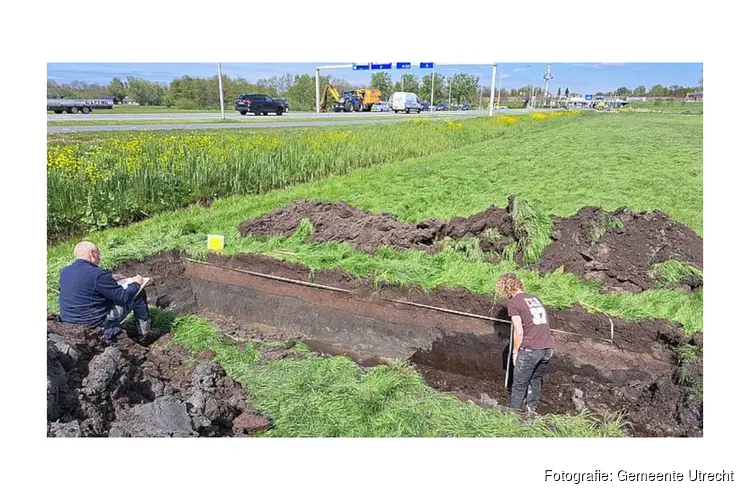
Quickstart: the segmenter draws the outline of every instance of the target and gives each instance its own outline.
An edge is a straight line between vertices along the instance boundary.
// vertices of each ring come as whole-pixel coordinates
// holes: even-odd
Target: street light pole
[[[495,101],[495,86],[497,70],[497,64],[493,64],[491,87],[490,93],[489,114],[490,118],[493,114],[493,112]]]
[[[224,103],[223,96],[222,74],[221,71],[221,63],[218,63],[218,68],[219,90],[219,95],[221,110],[221,116],[222,120],[225,119]]]
[[[433,68],[432,75],[431,90],[430,111],[433,112],[434,110],[433,104],[434,96],[434,84],[435,74],[434,65]]]
[[[315,71],[316,79],[316,100],[315,107],[316,113],[320,113],[320,87],[319,83],[320,77],[320,69],[316,68],[316,73]]]
[[[448,111],[452,110],[451,109],[451,95],[452,85],[452,81],[453,77],[449,78],[449,96]]]

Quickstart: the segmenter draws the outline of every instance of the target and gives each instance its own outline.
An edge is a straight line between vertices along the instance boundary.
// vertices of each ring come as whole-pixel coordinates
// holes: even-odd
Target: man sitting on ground
[[[120,324],[130,312],[134,312],[137,330],[141,341],[145,340],[151,332],[151,322],[145,292],[138,293],[144,280],[140,275],[133,278],[133,282],[124,289],[118,282],[125,276],[114,274],[98,266],[100,259],[99,249],[92,243],[84,241],[77,244],[74,250],[75,261],[60,272],[60,318],[61,322],[98,327],[104,327],[104,335],[109,340],[122,331]]]

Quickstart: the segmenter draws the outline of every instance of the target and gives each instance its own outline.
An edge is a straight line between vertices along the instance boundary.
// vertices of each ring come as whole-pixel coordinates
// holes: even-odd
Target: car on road
[[[420,102],[422,110],[423,111],[429,111],[430,109],[430,103],[426,101],[422,101]]]
[[[459,109],[463,111],[467,111],[472,109],[472,108],[471,104],[467,103],[463,103],[465,104],[460,105]]]
[[[435,110],[438,111],[446,111],[448,108],[447,104],[442,102],[440,102],[435,106]]]
[[[378,101],[380,102],[377,102],[372,105],[371,112],[388,112],[389,110],[389,105],[388,103],[383,101]]]
[[[261,114],[266,115],[270,113],[274,113],[279,116],[283,114],[287,108],[286,103],[279,100],[275,100],[270,96],[263,94],[240,94],[235,101],[235,109],[243,116],[250,112],[257,116]]]
[[[273,100],[283,104],[284,108],[284,110],[287,114],[289,111],[289,106],[287,100],[282,98],[272,97]]]

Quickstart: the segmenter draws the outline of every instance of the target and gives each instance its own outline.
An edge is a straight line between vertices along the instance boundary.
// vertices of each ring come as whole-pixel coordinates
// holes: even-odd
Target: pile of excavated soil
[[[492,206],[485,211],[468,218],[455,217],[447,223],[438,219],[427,219],[414,224],[402,223],[390,214],[385,213],[377,214],[360,210],[343,202],[338,203],[305,200],[294,202],[267,215],[241,223],[238,230],[242,236],[252,236],[292,235],[303,218],[310,219],[314,230],[309,240],[316,242],[347,242],[355,248],[373,254],[379,247],[386,246],[400,250],[414,249],[432,252],[438,250],[440,242],[446,237],[457,239],[467,236],[479,237],[482,250],[500,252],[512,240],[512,221],[506,210]],[[486,237],[486,229],[496,229],[501,238]]]
[[[254,435],[272,427],[272,421],[253,407],[247,400],[247,391],[237,382],[227,377],[223,369],[213,361],[211,352],[203,352],[193,355],[184,347],[166,347],[167,337],[150,346],[142,346],[123,334],[110,343],[102,339],[100,330],[59,323],[48,317],[47,328],[47,407],[48,437],[79,437],[83,436],[138,437],[245,436]]]
[[[573,217],[553,218],[552,238],[539,262],[531,267],[543,272],[551,272],[560,267],[587,280],[600,284],[604,290],[638,292],[659,286],[658,279],[650,273],[655,264],[674,259],[702,268],[702,239],[689,227],[671,220],[662,212],[636,213],[623,207],[611,213],[595,207],[584,207]],[[447,237],[457,240],[465,236],[477,237],[481,251],[500,254],[511,242],[516,244],[516,261],[519,261],[520,244],[514,230],[509,208],[504,209],[493,206],[468,218],[456,217],[447,222],[436,219],[427,219],[414,224],[402,223],[390,214],[365,212],[342,202],[337,203],[303,200],[281,208],[261,217],[246,221],[238,226],[241,236],[291,236],[303,218],[310,219],[314,229],[309,241],[318,242],[345,242],[360,250],[373,254],[382,245],[399,250],[413,249],[434,252],[442,248],[441,242]],[[682,283],[687,292],[702,287],[701,280],[693,277]],[[606,230],[597,230],[615,219],[617,223]]]
[[[663,212],[637,213],[623,207],[611,213],[595,207],[585,207],[572,217],[554,219],[552,241],[536,266],[539,270],[548,272],[564,266],[565,271],[574,273],[587,280],[600,283],[606,290],[639,292],[657,285],[657,280],[650,272],[655,264],[674,259],[702,268],[703,256],[703,240],[689,227],[671,220]],[[600,237],[596,239],[596,227],[606,223],[607,218],[620,220],[620,227],[608,230]],[[689,290],[702,286],[702,282],[696,278],[685,283]]]

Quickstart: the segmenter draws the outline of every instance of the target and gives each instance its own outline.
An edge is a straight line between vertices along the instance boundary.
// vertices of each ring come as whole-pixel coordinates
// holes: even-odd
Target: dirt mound
[[[446,236],[457,240],[467,235],[479,237],[482,250],[501,252],[503,247],[512,240],[512,222],[506,210],[492,206],[485,211],[467,218],[454,217],[447,223],[438,219],[426,219],[414,224],[402,223],[390,214],[366,212],[342,202],[336,203],[302,200],[258,218],[246,221],[239,225],[239,231],[242,236],[293,235],[303,217],[309,219],[315,229],[309,240],[316,242],[345,242],[362,251],[373,253],[382,245],[401,250],[414,249],[432,252],[440,249],[439,244]],[[501,238],[486,233],[486,229],[495,229]]]
[[[100,330],[62,324],[48,317],[47,328],[47,404],[48,437],[109,436],[113,437],[206,436],[237,436],[252,435],[272,427],[271,420],[257,411],[247,400],[247,392],[240,384],[227,377],[223,369],[211,360],[212,355],[206,351],[193,356],[186,348],[166,346],[166,341],[150,348],[136,343],[126,335],[121,335],[113,342],[103,341]]]
[[[623,207],[611,213],[596,207],[585,207],[572,217],[555,219],[551,242],[546,248],[535,268],[549,273],[562,265],[567,272],[575,273],[587,280],[599,283],[606,290],[639,292],[657,285],[657,280],[650,272],[655,264],[674,259],[702,268],[703,241],[691,228],[671,220],[663,212],[637,213]],[[690,288],[700,286],[700,281],[691,281]]]
[[[543,272],[551,272],[560,267],[587,280],[600,284],[605,290],[639,292],[659,285],[659,281],[652,273],[653,265],[674,259],[702,268],[702,240],[693,230],[682,224],[671,220],[662,212],[636,213],[624,207],[612,213],[596,207],[585,207],[572,217],[553,219],[552,237],[539,262],[531,267]],[[313,232],[309,239],[314,242],[346,242],[360,250],[373,254],[382,245],[399,250],[413,249],[434,252],[443,248],[445,238],[456,240],[466,237],[476,237],[481,251],[501,255],[506,248],[512,249],[516,262],[520,262],[521,241],[515,233],[511,211],[513,197],[509,197],[506,209],[493,206],[468,218],[456,217],[447,222],[436,219],[428,219],[412,224],[402,223],[390,214],[365,212],[342,202],[334,203],[307,200],[295,202],[259,218],[248,220],[238,226],[241,236],[292,236],[303,217],[312,221]],[[702,279],[688,276],[682,283],[687,292],[702,286]]]

